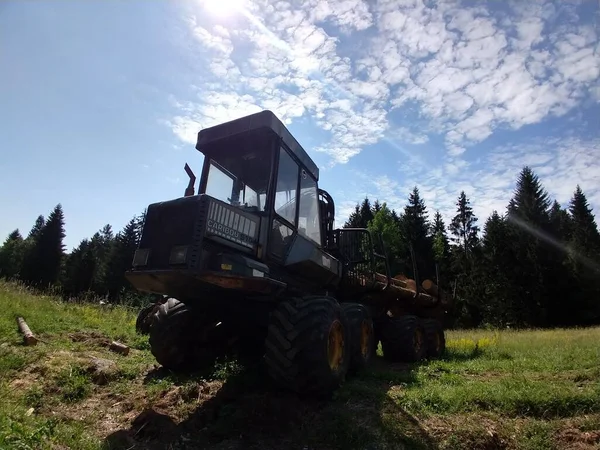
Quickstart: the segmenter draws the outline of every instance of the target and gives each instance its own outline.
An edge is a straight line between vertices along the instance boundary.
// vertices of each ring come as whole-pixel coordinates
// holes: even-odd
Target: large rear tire
[[[351,357],[349,371],[355,373],[365,368],[371,361],[376,351],[376,344],[373,321],[368,310],[364,305],[357,303],[344,303],[342,307],[348,320],[350,331],[351,353]]]
[[[333,298],[312,296],[299,299],[295,298],[281,302],[272,313],[265,343],[265,363],[270,375],[276,383],[299,394],[315,396],[329,396],[342,384],[347,373],[351,357],[350,335],[348,321],[340,305]]]
[[[399,317],[387,317],[382,324],[381,331],[381,339],[384,359],[395,362],[416,362],[421,360],[425,357],[427,349],[424,329],[422,324],[416,316],[410,315]]]
[[[446,346],[444,330],[442,325],[438,320],[432,319],[425,319],[422,321],[427,345],[427,358],[434,359],[440,358],[444,354]]]

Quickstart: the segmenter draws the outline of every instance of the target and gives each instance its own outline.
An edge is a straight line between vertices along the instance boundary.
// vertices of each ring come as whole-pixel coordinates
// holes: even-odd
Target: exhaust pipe
[[[186,163],[184,167],[184,169],[189,177],[189,182],[184,194],[184,196],[193,196],[194,194],[194,186],[196,179],[195,175],[194,174],[188,164]]]

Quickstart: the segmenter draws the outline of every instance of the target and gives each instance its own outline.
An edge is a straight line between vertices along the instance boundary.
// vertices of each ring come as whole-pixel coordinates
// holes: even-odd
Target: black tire
[[[416,362],[421,360],[425,357],[427,349],[426,345],[425,332],[422,324],[416,316],[410,315],[396,318],[386,317],[381,326],[381,339],[384,358],[389,361],[398,362]]]
[[[151,348],[151,352],[159,364],[172,371],[180,372],[204,368],[213,364],[218,357],[222,355],[227,344],[228,333],[225,328],[222,332],[220,327],[216,327],[213,320],[208,316],[203,316],[175,298],[169,298],[166,302],[160,304],[153,316],[153,321],[150,330],[149,343]],[[209,339],[210,334],[214,335]]]
[[[150,329],[153,321],[153,316],[157,309],[159,305],[157,303],[153,303],[146,306],[140,310],[137,317],[135,327],[137,333],[139,334],[146,335],[150,333]]]
[[[298,394],[321,397],[331,395],[343,382],[347,373],[351,357],[350,352],[350,337],[348,321],[342,309],[335,299],[315,296],[298,299],[296,298],[281,302],[272,313],[265,343],[265,355],[264,360],[269,374],[277,384]],[[335,338],[333,343],[329,345],[331,336]]]
[[[434,359],[440,358],[444,354],[446,346],[444,330],[442,325],[437,319],[423,319],[422,322],[425,334],[425,337],[427,345],[427,358]]]
[[[342,304],[342,308],[348,320],[350,331],[351,355],[349,371],[355,373],[365,368],[369,364],[376,352],[376,342],[374,330],[373,320],[368,310],[364,305],[357,303]]]
[[[194,330],[191,312],[187,305],[173,298],[169,298],[166,302],[159,306],[153,317],[153,321],[150,330],[149,343],[151,348],[151,352],[159,364],[168,369],[176,371],[184,370],[193,366],[193,344],[195,336],[191,334],[196,330]]]

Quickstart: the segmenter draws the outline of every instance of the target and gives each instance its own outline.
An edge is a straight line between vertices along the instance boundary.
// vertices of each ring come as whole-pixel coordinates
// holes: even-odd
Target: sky
[[[194,148],[197,133],[203,128],[265,109],[273,110],[320,167],[320,187],[330,191],[336,203],[336,226],[341,226],[356,203],[366,196],[401,211],[413,186],[418,186],[431,216],[439,209],[449,221],[461,190],[465,190],[482,225],[493,210],[504,212],[522,166],[531,166],[553,199],[566,206],[577,184],[584,190],[595,213],[600,211],[600,1],[534,1],[332,0],[276,1],[259,0],[101,1],[19,1],[0,2],[0,240],[17,227],[26,236],[39,213],[47,216],[58,202],[65,212],[66,245],[69,250],[109,222],[116,232],[149,204],[182,196],[188,180],[182,168],[187,161],[199,177],[204,156]]]

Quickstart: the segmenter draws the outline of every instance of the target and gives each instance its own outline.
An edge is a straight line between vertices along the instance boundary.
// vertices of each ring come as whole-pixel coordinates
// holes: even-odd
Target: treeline
[[[459,327],[484,326],[562,326],[600,323],[600,235],[585,194],[577,186],[566,210],[550,198],[531,168],[525,167],[519,175],[515,191],[504,212],[495,212],[485,220],[482,229],[465,192],[461,192],[456,203],[456,214],[447,225],[438,211],[431,218],[416,186],[402,212],[390,210],[386,204],[364,198],[343,226],[369,228],[383,235],[393,277],[401,273],[414,278],[413,254],[420,279],[438,279],[444,289],[455,294],[456,305],[451,314],[453,325]],[[0,277],[19,280],[37,289],[50,290],[67,298],[94,299],[103,298],[110,302],[145,303],[149,297],[133,290],[123,275],[129,269],[140,238],[144,215],[134,216],[123,229],[115,234],[110,224],[105,226],[91,237],[83,240],[68,254],[63,243],[65,236],[64,211],[59,203],[46,218],[40,215],[25,238],[18,229],[11,233],[0,248]]]
[[[147,296],[135,292],[123,275],[131,266],[132,260],[140,238],[144,218],[144,214],[132,218],[123,229],[115,234],[111,225],[107,224],[90,238],[83,239],[72,252],[66,254],[64,245],[65,231],[65,217],[61,204],[58,204],[47,217],[40,215],[36,220],[28,235],[24,238],[18,229],[13,231],[4,242],[0,250],[0,278],[19,280],[33,288],[44,291],[50,291],[65,298],[92,299],[100,298],[110,302],[143,303]]]
[[[528,327],[566,326],[600,324],[600,234],[584,192],[577,186],[566,210],[557,201],[551,199],[535,173],[525,166],[518,177],[515,191],[504,212],[495,211],[485,220],[482,230],[465,191],[457,197],[455,215],[447,226],[438,211],[430,218],[417,186],[410,194],[403,211],[390,210],[385,203],[372,202],[367,198],[356,206],[344,227],[366,227],[382,234],[391,263],[392,276],[402,273],[410,277],[415,277],[411,254],[411,246],[420,280],[427,278],[435,280],[437,274],[443,288],[455,294],[455,307],[451,314],[452,325],[459,327],[497,326]]]

